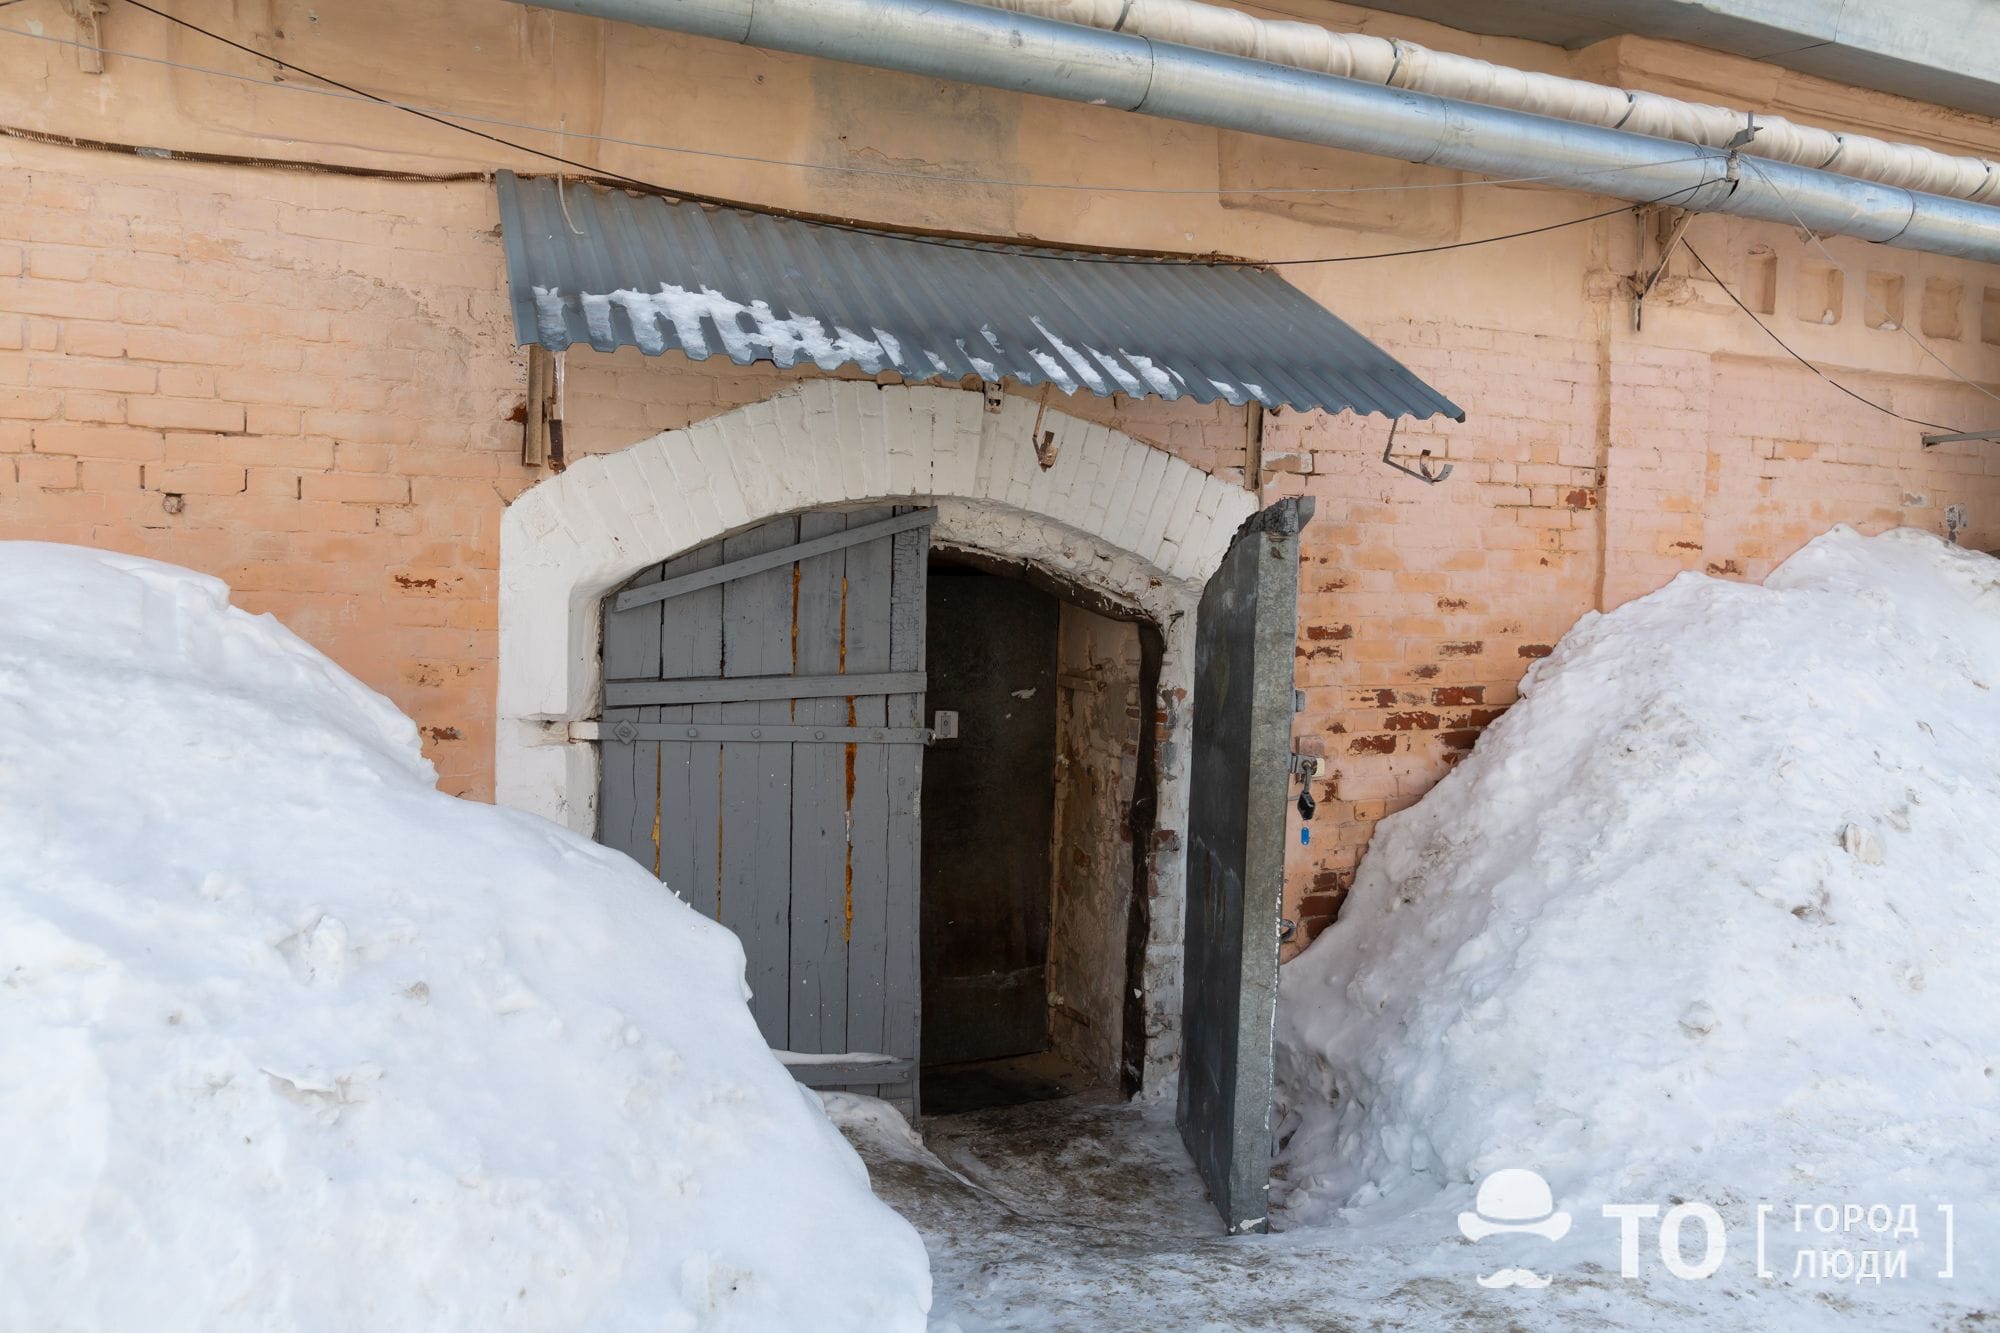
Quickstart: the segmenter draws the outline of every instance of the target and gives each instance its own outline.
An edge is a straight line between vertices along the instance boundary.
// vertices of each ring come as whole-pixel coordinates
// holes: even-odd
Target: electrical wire
[[[1681,244],[1728,298],[1789,356],[1842,394],[1876,411],[1907,423],[1945,433],[1959,433],[1957,428],[1908,416],[1865,396],[1841,383],[1793,348],[1734,292],[1683,236]]]
[[[559,139],[575,139],[647,151],[822,173],[909,180],[948,185],[1103,194],[1215,197],[1225,195],[1339,196],[1379,193],[1412,193],[1545,183],[1559,178],[1551,174],[1470,180],[1355,186],[1270,186],[1260,185],[1175,187],[1036,181],[792,160],[599,134],[424,105],[379,95],[271,81],[259,76],[2,26],[0,33],[64,47],[92,49],[104,55],[244,83],[266,89],[352,102],[370,102],[395,110],[480,125],[547,135]],[[1621,166],[1565,174],[1564,180],[1576,175],[1615,175],[1640,168]],[[1655,165],[1699,160],[1708,154],[1697,154]]]
[[[1258,261],[1263,267],[1330,264],[1426,255],[1527,237],[1585,224],[1636,209],[1669,202],[1678,197],[1706,187],[1711,182],[1704,181],[1649,200],[1623,203],[1616,207],[1571,219],[1493,236],[1423,247],[1336,257],[1281,259]]]
[[[1994,401],[2000,402],[2000,396],[1962,373],[1909,328],[1904,320],[1885,308],[1875,304],[1869,296],[1865,282],[1856,282],[1855,276],[1825,245],[1816,231],[1808,226],[1791,200],[1754,158],[1742,158],[1780,198],[1795,222],[1826,261],[1839,271],[1848,283],[1854,285],[1865,304],[1872,305],[1894,324],[1895,328],[1953,377]]]
[[[509,140],[448,117],[543,133],[565,133],[530,124],[430,110],[376,94],[282,59],[158,9],[142,0],[126,0],[127,4],[245,54],[325,84],[353,99],[374,103],[527,154],[654,193],[674,193],[652,183]],[[577,133],[582,138],[633,147],[771,165],[872,175],[913,176],[942,183],[1140,193],[1355,193],[1533,183],[1549,177],[1529,177],[1410,186],[1200,190],[1002,181],[795,162]],[[1267,267],[1344,263],[1435,254],[1543,234],[1600,220],[1632,209],[1664,203],[1713,183],[1708,179],[1658,197],[1528,229],[1445,244],[1345,256],[1262,260]],[[1043,251],[917,235],[849,223],[827,222],[818,225],[946,248],[973,250],[1009,249],[1029,257],[1064,261],[1163,266],[1206,266],[1215,261]],[[1842,384],[1789,345],[1731,289],[1685,237],[1682,245],[1727,298],[1787,355],[1842,394],[1871,409],[1906,423],[1955,434],[1953,427],[1904,415]],[[231,72],[113,50],[107,53],[290,91],[329,95],[324,89],[295,88]],[[1783,193],[1752,159],[1743,159],[1771,186],[1824,257],[1852,281],[1852,275],[1826,248]],[[1898,321],[1896,327],[1957,379],[1998,402],[2000,397],[1959,372]],[[0,32],[76,46],[84,44],[1,27]]]
[[[1187,267],[1240,266],[1247,263],[1270,267],[1330,264],[1418,256],[1507,241],[1597,221],[1635,207],[1667,202],[1711,183],[1707,180],[1637,204],[1628,203],[1576,218],[1502,234],[1431,246],[1347,256],[1309,257],[1254,261],[1119,255],[1090,252],[1064,252],[991,242],[968,241],[896,231],[888,227],[829,220],[814,223],[838,230],[942,248],[983,252],[1002,250],[1029,258],[1074,263]],[[401,103],[283,59],[159,9],[143,0],[124,0],[129,5],[230,48],[376,104],[521,152],[569,167],[584,175],[615,181],[649,193],[673,195],[677,192],[640,178],[602,168],[544,149],[539,149],[469,125],[460,125],[444,114]]]

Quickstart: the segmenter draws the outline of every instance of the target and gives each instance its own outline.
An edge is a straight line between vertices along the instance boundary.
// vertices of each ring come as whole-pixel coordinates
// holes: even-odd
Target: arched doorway
[[[605,595],[648,569],[787,514],[900,505],[934,511],[933,543],[1025,569],[1104,599],[1159,627],[1159,665],[1149,704],[1160,716],[1153,740],[1157,835],[1144,854],[1151,925],[1139,952],[1137,1000],[1149,1039],[1138,1079],[1147,1089],[1169,1086],[1179,1061],[1185,872],[1178,839],[1187,814],[1193,610],[1203,584],[1256,504],[1251,494],[1127,436],[1009,396],[994,411],[981,393],[842,381],[808,381],[772,399],[577,465],[523,494],[503,518],[498,770],[500,799],[590,833],[598,828],[601,768],[593,721],[606,699],[602,607]],[[1055,448],[1034,449],[1037,419]]]
[[[787,720],[746,715],[713,725],[750,728],[717,741],[769,745],[759,726],[802,727],[818,746],[913,746],[917,738],[862,733],[919,729],[922,706],[890,716],[929,682],[898,655],[896,623],[917,601],[889,596],[884,670],[802,683],[796,648],[789,673],[746,684],[720,677],[652,677],[641,684],[702,687],[670,697],[627,697],[607,675],[604,595],[658,563],[653,582],[688,590],[701,582],[698,569],[669,574],[665,564],[754,532],[763,549],[729,561],[731,577],[789,565],[796,586],[807,561],[835,548],[906,569],[905,589],[928,580],[928,562],[905,557],[895,544],[922,527],[938,542],[1074,585],[1142,614],[1160,628],[1159,677],[1139,707],[1156,711],[1157,831],[1133,867],[1151,904],[1136,992],[1147,1036],[1139,1082],[1149,1092],[1177,1083],[1180,1132],[1228,1229],[1261,1228],[1268,1180],[1271,1025],[1291,754],[1299,531],[1311,514],[1310,499],[1286,499],[1259,513],[1250,494],[1133,439],[1004,395],[813,380],[775,398],[580,464],[525,493],[503,516],[497,774],[502,799],[595,834],[605,812],[600,747],[646,739],[611,707],[787,704]],[[888,981],[908,974],[916,930],[883,928],[882,1037],[915,1028],[915,1001],[893,1009]],[[856,1052],[847,1028],[800,1053],[816,1064],[871,1057],[865,1076],[888,1075],[884,1060],[920,1067],[921,1050]],[[858,770],[819,839],[848,876],[859,839],[825,832],[849,820],[862,787]],[[883,718],[798,719],[800,701],[881,699]],[[855,972],[849,898],[841,902],[847,978]],[[807,514],[854,539],[803,538]],[[826,802],[828,783],[812,783],[813,800]],[[796,597],[787,633],[803,627]],[[831,908],[821,905],[822,935],[831,932]],[[890,804],[897,768],[884,763]],[[798,984],[788,951],[783,984]],[[653,638],[664,667],[666,629]]]

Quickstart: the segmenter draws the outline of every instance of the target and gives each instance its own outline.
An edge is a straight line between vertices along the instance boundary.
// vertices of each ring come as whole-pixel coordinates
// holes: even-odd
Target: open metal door
[[[734,930],[744,947],[751,1008],[765,1038],[804,1084],[850,1087],[913,1104],[916,1094],[920,1007],[918,968],[919,797],[922,771],[926,576],[930,511],[884,507],[850,512],[822,511],[776,518],[648,569],[606,599],[604,617],[605,708],[586,733],[601,741],[600,840],[631,855],[699,910]]]
[[[1312,500],[1288,497],[1247,521],[1203,593],[1197,615],[1184,988],[1183,1044],[1176,1123],[1227,1229],[1231,1234],[1264,1230],[1271,1155],[1272,1049],[1290,776],[1300,529],[1312,516]]]

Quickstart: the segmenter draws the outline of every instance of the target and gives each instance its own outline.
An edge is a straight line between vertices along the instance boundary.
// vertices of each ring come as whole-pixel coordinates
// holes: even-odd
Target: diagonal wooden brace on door
[[[797,543],[781,549],[750,556],[702,570],[631,588],[617,596],[612,609],[621,612],[742,578],[830,552],[932,524],[937,511],[924,509]]]

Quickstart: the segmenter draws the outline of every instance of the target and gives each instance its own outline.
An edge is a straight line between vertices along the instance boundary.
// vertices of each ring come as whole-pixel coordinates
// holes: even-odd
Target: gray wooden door
[[[881,508],[850,512],[816,512],[776,519],[645,570],[605,601],[604,616],[605,707],[601,721],[600,840],[628,853],[696,908],[730,928],[743,941],[754,1018],[772,1048],[801,1055],[850,1059],[791,1062],[802,1083],[864,1087],[890,1097],[913,1097],[919,1026],[918,941],[918,809],[923,751],[924,621],[929,511]]]
[[[1251,517],[1205,589],[1197,613],[1184,986],[1183,1051],[1176,1122],[1228,1232],[1264,1231],[1271,1153],[1272,1045],[1290,777],[1298,578],[1298,531],[1313,511],[1310,499],[1287,499]]]

